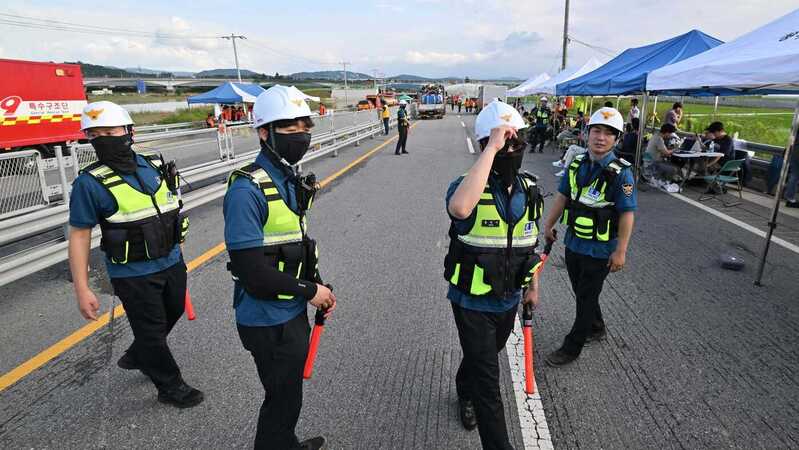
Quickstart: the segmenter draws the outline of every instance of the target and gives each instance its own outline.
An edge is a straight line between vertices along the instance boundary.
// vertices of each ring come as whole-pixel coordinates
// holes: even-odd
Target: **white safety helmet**
[[[603,107],[592,114],[588,126],[589,127],[596,125],[604,125],[614,129],[620,133],[624,132],[624,120],[621,114],[617,109],[610,107]]]
[[[293,86],[287,87],[280,85],[275,85],[263,92],[257,97],[253,107],[253,122],[252,127],[256,128],[269,123],[281,120],[294,119],[313,115],[306,101],[308,99],[316,101],[320,101],[319,97],[313,97],[305,94]]]
[[[490,136],[491,130],[500,126],[507,125],[519,130],[528,126],[517,110],[510,105],[498,100],[494,100],[483,108],[478,115],[475,121],[475,133],[477,140]]]
[[[543,102],[548,102],[548,98],[546,96],[542,96],[541,98],[540,96],[540,101]]]
[[[133,125],[134,123],[128,111],[113,102],[107,101],[98,101],[86,105],[83,109],[81,117],[81,130],[84,131],[91,128],[100,127],[112,127]]]
[[[399,103],[399,105],[407,105],[407,101],[405,100],[400,100]]]

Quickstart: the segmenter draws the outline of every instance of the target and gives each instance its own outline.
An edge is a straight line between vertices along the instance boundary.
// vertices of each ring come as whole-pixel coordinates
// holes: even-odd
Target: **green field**
[[[731,135],[738,133],[738,138],[753,142],[785,147],[790,132],[793,110],[782,108],[764,108],[729,106],[719,106],[716,117],[712,116],[714,107],[710,104],[698,103],[691,103],[690,98],[686,97],[684,103],[684,115],[679,127],[681,130],[701,133],[709,123],[717,120],[723,123],[727,132]],[[659,126],[667,110],[671,108],[673,102],[658,102],[655,125]],[[593,107],[594,111],[606,101],[611,101],[615,106],[617,97],[593,97]],[[626,117],[630,106],[630,98],[620,100],[619,109]],[[750,116],[735,116],[739,113],[754,114],[761,114]],[[652,122],[652,111],[648,113],[650,126]],[[580,104],[581,98],[575,97],[575,104]],[[527,101],[533,101],[538,99],[529,97]],[[643,104],[639,98],[639,107]],[[653,107],[651,101],[649,107]]]
[[[147,94],[125,93],[114,93],[116,94],[104,95],[96,95],[88,94],[86,99],[90,102],[101,101],[110,101],[119,104],[128,104],[151,103],[178,101],[186,101],[186,95],[166,94],[161,94],[157,93]]]
[[[148,112],[132,113],[131,116],[134,122],[138,125],[167,124],[189,122],[204,121],[209,113],[213,113],[213,106],[206,108],[202,108],[180,109],[174,112]]]

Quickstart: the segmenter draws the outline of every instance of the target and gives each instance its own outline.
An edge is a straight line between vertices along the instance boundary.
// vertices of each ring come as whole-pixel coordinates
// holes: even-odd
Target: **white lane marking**
[[[467,136],[466,139],[467,146],[470,154],[474,154],[475,152],[471,139]]]
[[[518,318],[514,323],[514,328],[506,345],[506,350],[509,362],[511,378],[514,390],[523,441],[524,449],[544,449],[549,450],[554,448],[551,439],[542,404],[539,387],[537,385],[535,394],[531,395],[526,394],[524,390],[525,381],[524,370],[524,349],[523,334]]]
[[[465,124],[462,120],[460,123],[461,123],[462,127],[464,127],[465,129]]]
[[[766,232],[746,223],[718,211],[714,209],[704,205],[681,194],[674,193],[670,193],[670,195],[703,210],[745,230],[764,238],[766,237]],[[795,253],[799,254],[799,246],[786,241],[776,236],[772,236],[772,242],[781,246]]]

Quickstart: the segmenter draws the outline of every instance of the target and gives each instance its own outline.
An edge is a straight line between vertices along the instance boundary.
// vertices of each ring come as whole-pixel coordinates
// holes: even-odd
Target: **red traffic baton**
[[[303,379],[309,379],[312,377],[314,365],[318,350],[320,340],[325,324],[325,314],[326,310],[318,309],[315,314],[314,325],[311,335],[308,353],[303,372]],[[324,285],[332,291],[332,286],[328,284]]]
[[[188,287],[187,286],[185,293],[184,306],[187,316],[188,320],[192,321],[196,319],[196,317],[190,294]]]
[[[315,323],[311,335],[308,353],[305,364],[303,374],[303,379],[309,379],[311,378],[321,336],[324,329],[325,319],[324,314],[324,310],[318,309],[315,314]]]
[[[533,359],[534,338],[532,330],[533,312],[533,306],[530,304],[524,304],[522,314],[522,327],[524,343],[525,390],[526,394],[534,394],[536,389]],[[541,256],[541,261],[536,270],[534,275],[538,273],[543,268],[544,264],[548,258],[554,241],[547,243]]]

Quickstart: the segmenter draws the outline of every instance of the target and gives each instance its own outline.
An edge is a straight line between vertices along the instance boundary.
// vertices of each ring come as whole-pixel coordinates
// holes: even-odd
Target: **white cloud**
[[[405,62],[412,64],[421,64],[439,66],[449,66],[467,63],[484,61],[491,57],[493,53],[482,53],[478,52],[468,53],[446,52],[426,51],[420,51],[410,50],[405,53]]]

